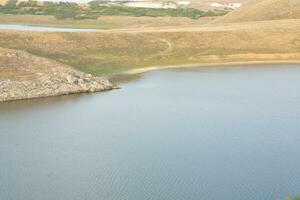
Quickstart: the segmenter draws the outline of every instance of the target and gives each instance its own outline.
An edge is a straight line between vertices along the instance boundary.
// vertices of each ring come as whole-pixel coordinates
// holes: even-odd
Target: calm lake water
[[[157,71],[146,74],[141,78],[121,83],[122,89],[103,93],[52,98],[6,103],[0,104],[0,200],[202,200],[276,200],[283,199],[288,194],[295,195],[300,193],[300,65],[269,66],[215,67],[198,69]]]
[[[0,30],[13,30],[26,31],[30,31],[47,32],[86,32],[97,31],[101,31],[98,29],[91,29],[81,28],[83,29],[75,28],[69,28],[51,27],[44,26],[28,25],[23,25],[5,24],[0,24]]]

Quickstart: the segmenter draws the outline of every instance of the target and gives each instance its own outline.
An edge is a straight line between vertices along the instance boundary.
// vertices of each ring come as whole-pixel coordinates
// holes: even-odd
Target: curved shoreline
[[[107,79],[112,79],[116,77],[120,77],[124,76],[124,77],[133,75],[137,75],[152,71],[170,69],[198,68],[205,67],[220,66],[218,67],[226,66],[230,66],[237,65],[241,66],[246,65],[255,65],[266,64],[270,65],[275,64],[273,65],[280,64],[300,64],[300,60],[271,60],[267,61],[239,61],[235,62],[205,63],[198,63],[190,64],[176,65],[154,66],[150,67],[138,68],[130,70],[120,73],[114,74],[105,77],[87,77],[94,80],[98,83],[99,78],[99,88],[97,87],[92,90],[89,88],[81,87],[70,90],[62,91],[49,94],[42,92],[37,95],[28,95],[28,94],[15,97],[11,96],[7,97],[3,99],[0,98],[0,102],[14,101],[18,100],[31,99],[58,96],[80,93],[97,92],[120,88],[115,85],[115,84],[110,82],[109,80],[105,81]],[[82,72],[78,72],[78,74],[82,74],[82,78],[86,75]],[[75,83],[75,86],[78,87]]]
[[[206,63],[198,63],[190,64],[174,65],[156,66],[152,66],[148,67],[138,68],[126,71],[121,73],[115,74],[116,76],[123,75],[135,75],[144,73],[152,71],[168,69],[172,69],[189,68],[206,67],[215,66],[219,66],[238,65],[250,65],[269,64],[300,64],[300,60],[272,60],[268,61],[240,61],[234,62]]]

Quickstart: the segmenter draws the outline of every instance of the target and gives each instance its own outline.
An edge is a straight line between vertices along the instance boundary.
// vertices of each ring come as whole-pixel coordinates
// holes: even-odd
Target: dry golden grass
[[[217,20],[219,23],[230,22],[236,22],[257,21],[269,20],[288,19],[295,19],[300,18],[300,0],[251,0],[248,4],[232,12]]]
[[[150,28],[134,28],[118,30],[109,30],[100,32],[80,33],[53,33],[10,31],[0,31],[0,47],[25,51],[38,56],[54,60],[58,62],[72,66],[85,72],[92,73],[98,75],[105,75],[122,72],[133,69],[155,66],[161,67],[171,65],[198,64],[224,63],[231,62],[275,61],[291,61],[300,60],[300,20],[276,20],[274,21],[241,23],[221,25],[189,26]]]

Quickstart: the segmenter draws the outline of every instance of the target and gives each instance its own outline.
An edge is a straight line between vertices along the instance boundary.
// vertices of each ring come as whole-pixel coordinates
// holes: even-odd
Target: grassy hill
[[[187,27],[159,28],[128,29],[86,33],[52,33],[9,31],[0,31],[0,47],[18,50],[61,63],[75,68],[82,71],[96,75],[106,75],[144,67],[193,64],[210,64],[234,62],[270,61],[279,60],[283,61],[300,60],[300,20],[280,20],[268,22],[257,22],[241,24],[215,25],[210,25],[199,27],[191,26]]]
[[[270,20],[289,19],[295,19],[300,18],[300,0],[251,0],[248,4],[236,10],[217,20],[218,23],[227,22],[231,23],[232,22],[237,22],[258,21]]]

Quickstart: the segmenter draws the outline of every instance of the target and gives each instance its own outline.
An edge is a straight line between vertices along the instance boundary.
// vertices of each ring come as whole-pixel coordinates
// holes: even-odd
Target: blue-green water
[[[121,83],[122,89],[103,93],[52,98],[5,103],[0,104],[0,200],[7,200],[205,200],[281,200],[288,194],[295,195],[300,194],[300,65],[277,65],[271,66],[218,67],[186,70],[171,70],[151,72],[138,79],[125,83]]]

